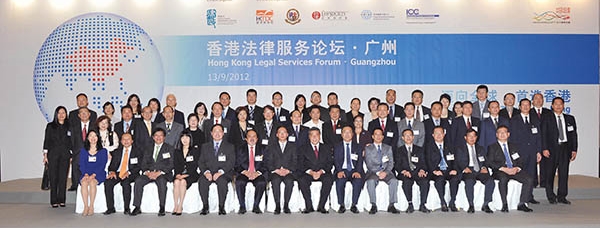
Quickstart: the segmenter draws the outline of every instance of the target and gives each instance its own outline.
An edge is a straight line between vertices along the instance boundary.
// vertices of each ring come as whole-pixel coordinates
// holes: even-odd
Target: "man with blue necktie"
[[[363,186],[363,179],[364,175],[363,166],[363,157],[360,145],[353,141],[353,128],[350,126],[344,126],[342,130],[342,142],[337,143],[334,149],[334,163],[336,179],[336,188],[339,206],[338,213],[344,213],[346,209],[344,203],[346,182],[349,181],[352,183],[352,205],[350,209],[354,213],[359,213],[357,206],[359,196]]]

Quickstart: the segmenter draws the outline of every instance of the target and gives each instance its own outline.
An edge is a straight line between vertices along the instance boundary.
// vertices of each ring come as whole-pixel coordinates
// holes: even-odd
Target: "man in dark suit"
[[[511,130],[512,134],[508,141],[515,143],[518,147],[523,160],[523,169],[534,181],[534,187],[537,186],[538,175],[537,174],[537,164],[541,159],[541,141],[540,124],[537,118],[531,118],[530,111],[531,108],[529,99],[525,98],[519,102],[520,114],[513,116],[510,122]],[[539,204],[532,195],[529,203],[535,204]]]
[[[227,186],[231,181],[233,176],[235,163],[236,154],[234,146],[224,140],[224,129],[222,125],[217,124],[212,127],[211,132],[212,137],[210,141],[203,144],[201,149],[202,153],[198,162],[198,166],[202,175],[199,179],[198,187],[203,204],[203,208],[200,213],[202,216],[208,214],[209,210],[208,200],[209,196],[209,186],[213,183],[217,183],[219,207],[218,215],[225,215],[226,213],[224,206],[228,190]]]
[[[119,183],[121,184],[122,188],[124,207],[124,214],[129,215],[131,211],[129,207],[131,199],[131,183],[140,175],[141,167],[140,165],[143,160],[143,152],[138,148],[140,147],[133,146],[133,136],[129,133],[124,133],[121,137],[121,146],[113,152],[112,158],[108,170],[108,175],[104,183],[104,187],[106,198],[107,209],[103,214],[108,215],[116,212],[114,206],[114,186]]]
[[[231,130],[232,122],[228,119],[222,118],[222,114],[223,108],[222,104],[218,102],[214,102],[211,107],[212,116],[209,120],[205,120],[202,125],[202,129],[204,133],[205,131],[206,137],[206,141],[211,141],[213,140],[212,135],[212,130],[213,126],[219,124],[222,126],[224,134],[223,139],[228,142],[229,142],[229,130]]]
[[[290,117],[290,111],[282,107],[283,101],[283,95],[278,91],[277,91],[272,94],[272,102],[275,114],[275,121],[279,122],[281,124],[279,125],[287,126],[291,122]]]
[[[311,104],[310,106],[316,106],[319,108],[320,114],[319,119],[325,122],[329,121],[329,117],[327,108],[321,106],[321,100],[322,102],[321,94],[320,92],[315,90],[311,94],[310,100]]]
[[[309,132],[309,137],[310,143],[300,148],[298,162],[301,168],[303,174],[299,174],[298,181],[301,192],[305,201],[305,208],[301,213],[310,213],[314,211],[311,196],[311,191],[310,186],[313,181],[321,181],[322,183],[319,202],[316,210],[325,214],[329,212],[325,208],[325,204],[329,196],[333,182],[333,175],[330,173],[333,165],[333,159],[332,150],[330,146],[326,144],[320,143],[320,131],[316,128],[311,128]]]
[[[294,110],[291,114],[291,125],[288,126],[287,129],[289,137],[288,141],[292,142],[298,147],[300,147],[309,143],[308,135],[309,129],[308,127],[302,125],[302,115],[300,111],[296,110]]]
[[[412,130],[407,129],[402,132],[402,140],[405,142],[403,146],[398,148],[398,150],[394,158],[396,161],[394,169],[398,172],[396,178],[402,180],[402,187],[408,203],[407,213],[414,213],[414,207],[412,201],[412,186],[416,181],[420,189],[420,199],[421,203],[418,211],[425,213],[432,212],[425,206],[430,187],[429,182],[429,176],[427,163],[425,153],[422,148],[413,144],[414,136]]]
[[[388,118],[389,118],[395,121],[393,122],[398,122],[405,117],[404,110],[404,108],[400,105],[395,104],[396,102],[396,90],[392,89],[388,89],[386,92],[386,100],[387,104],[389,107],[389,111]]]
[[[257,122],[255,126],[256,131],[258,134],[258,143],[266,147],[272,141],[276,141],[276,130],[281,124],[274,119],[274,110],[272,106],[268,105],[263,108],[263,122]]]
[[[473,104],[469,101],[463,101],[463,116],[455,118],[451,126],[451,139],[450,141],[454,147],[461,145],[465,143],[464,137],[463,137],[468,129],[473,128],[476,132],[479,129],[480,121],[478,118],[472,116],[473,108]],[[489,111],[488,114],[489,116]]]
[[[256,131],[251,129],[247,131],[246,139],[247,143],[239,148],[237,154],[235,170],[237,175],[235,183],[238,198],[240,206],[238,214],[246,214],[246,203],[245,199],[246,191],[246,184],[250,182],[255,186],[254,203],[252,211],[257,214],[261,214],[262,212],[259,207],[260,202],[265,191],[268,171],[266,163],[266,147],[259,144],[257,144],[258,138]]]
[[[512,93],[506,93],[504,96],[504,103],[505,107],[500,110],[498,115],[508,120],[510,120],[515,116],[519,115],[520,112],[519,109],[514,108],[515,102],[515,95]]]
[[[133,118],[133,114],[131,106],[127,105],[121,107],[121,118],[122,120],[114,124],[114,130],[119,138],[120,140],[124,133],[128,133],[133,136],[135,135],[137,129],[139,124],[139,120],[137,121]]]
[[[402,132],[406,129],[411,129],[414,135],[414,144],[420,147],[423,147],[425,142],[425,128],[423,122],[419,121],[414,115],[415,111],[415,104],[411,102],[407,102],[404,106],[405,117],[399,122],[397,122],[397,132]],[[405,142],[402,140],[398,140],[397,147],[401,147]]]
[[[79,121],[71,124],[70,126],[72,146],[71,175],[71,185],[68,191],[75,191],[77,188],[81,174],[79,166],[79,160],[80,150],[84,147],[84,143],[87,137],[88,131],[97,129],[94,122],[91,121],[90,116],[90,110],[86,107],[80,107],[78,116]]]
[[[182,126],[186,126],[184,113],[176,109],[177,104],[177,100],[174,94],[168,94],[166,97],[166,105],[172,107],[174,115],[174,121],[181,124]],[[164,120],[164,119],[160,121],[156,120],[154,121],[158,123],[165,121]]]
[[[246,95],[247,105],[245,106],[249,112],[248,115],[247,119],[250,124],[256,124],[264,121],[263,112],[263,108],[257,105],[256,106],[257,98],[257,91],[254,89],[249,89],[246,91]]]
[[[359,144],[353,141],[353,128],[350,126],[344,126],[342,129],[342,136],[343,140],[335,145],[334,150],[334,163],[336,179],[336,191],[340,208],[338,209],[338,213],[344,213],[346,209],[344,203],[346,182],[349,181],[352,183],[352,205],[350,209],[354,213],[359,213],[357,206],[359,196],[363,186],[363,176],[364,178],[363,162],[364,158]]]
[[[339,105],[338,97],[337,93],[333,92],[330,92],[327,97],[327,101],[329,109],[328,111],[330,111],[329,107],[330,108],[335,105],[336,107],[337,105],[340,111],[338,112],[340,113],[338,119],[344,122],[349,122],[346,115],[343,115],[346,113],[344,109],[342,109]],[[330,116],[331,118],[331,115]]]
[[[174,147],[178,145],[181,133],[184,129],[183,125],[175,121],[174,120],[174,109],[170,106],[164,106],[162,114],[164,118],[164,122],[163,122],[156,124],[156,127],[164,129],[166,131],[165,142],[165,143],[169,144]]]
[[[422,91],[418,89],[411,92],[411,101],[415,106],[415,118],[421,122],[425,120],[430,118],[431,114],[431,110],[428,108],[422,105],[424,96],[423,91]]]
[[[441,209],[444,213],[448,211],[448,206],[445,201],[445,192],[446,180],[448,180],[450,185],[450,192],[451,198],[449,204],[450,211],[457,212],[458,210],[455,205],[456,196],[458,191],[458,186],[461,179],[455,164],[455,154],[454,147],[449,146],[449,144],[445,142],[445,138],[444,129],[440,126],[434,128],[433,135],[434,140],[428,143],[425,148],[425,154],[427,159],[429,171],[440,199],[441,205]]]
[[[152,110],[148,105],[142,109],[142,119],[137,126],[134,131],[137,132],[134,136],[134,144],[140,148],[144,148],[151,147],[154,142],[152,138],[152,130],[156,127],[154,122],[151,121],[152,115]]]
[[[499,115],[500,106],[498,101],[490,101],[488,103],[489,107],[487,108],[489,112],[489,117],[482,120],[478,129],[478,133],[479,137],[478,140],[478,144],[485,148],[497,141],[496,136],[496,131],[497,127],[502,125],[506,126],[510,126],[509,118],[505,118]],[[484,150],[487,152],[487,149]]]
[[[219,96],[219,102],[223,105],[222,118],[230,120],[230,122],[234,123],[238,122],[237,114],[236,113],[234,109],[230,107],[231,99],[230,94],[226,92],[221,92]],[[211,117],[213,116],[211,112]]]
[[[372,135],[374,130],[378,128],[382,129],[384,134],[384,138],[383,143],[389,145],[393,148],[395,147],[398,141],[399,136],[397,123],[393,120],[388,118],[389,109],[388,105],[384,103],[380,103],[377,107],[377,113],[379,118],[373,120],[369,122],[368,126],[368,130]]]
[[[160,207],[158,216],[165,216],[165,206],[167,190],[167,182],[172,181],[173,177],[173,159],[174,147],[164,142],[165,136],[165,130],[157,127],[153,132],[154,145],[146,149],[143,157],[143,161],[141,165],[142,174],[135,179],[134,192],[134,204],[135,208],[131,213],[132,217],[141,213],[141,204],[143,193],[143,189],[145,185],[151,182],[155,182],[158,189],[159,205]]]
[[[324,123],[322,127],[323,129],[323,139],[324,143],[332,147],[342,141],[342,135],[341,137],[343,127],[348,125],[346,121],[341,120],[340,116],[341,110],[339,105],[333,105],[329,107],[330,121]]]
[[[551,110],[543,107],[544,102],[544,98],[541,93],[537,93],[533,95],[532,102],[532,108],[530,112],[531,119],[536,119],[541,125],[544,121],[544,119],[548,117],[548,115],[552,114]],[[550,159],[542,156],[540,163],[539,181],[539,187],[545,187],[546,180],[547,174],[546,176],[547,171],[551,165]],[[540,134],[544,135],[544,129],[540,127]]]
[[[496,133],[498,141],[490,145],[488,149],[486,158],[488,167],[492,168],[494,180],[495,179],[499,180],[498,187],[503,205],[501,211],[504,212],[508,212],[507,196],[509,180],[516,180],[522,184],[520,200],[517,210],[521,211],[528,212],[534,211],[525,204],[530,201],[530,199],[533,189],[533,179],[526,173],[522,171],[523,163],[522,152],[520,152],[515,144],[508,142],[508,138],[511,136],[507,126],[498,126]]]
[[[487,108],[489,104],[488,97],[488,89],[487,85],[479,85],[476,90],[476,95],[477,99],[478,100],[473,103],[472,104],[472,113],[473,117],[480,119],[484,119],[489,117],[489,112]],[[462,138],[462,134],[461,136],[457,136]]]
[[[289,204],[295,179],[292,173],[297,170],[297,161],[298,157],[297,152],[297,148],[294,142],[288,141],[288,132],[284,126],[280,126],[277,130],[277,134],[278,142],[272,142],[269,146],[267,156],[267,164],[269,171],[269,176],[273,189],[273,195],[276,206],[274,214],[281,214],[281,183],[285,183],[284,196],[284,213],[290,214]],[[293,116],[296,111],[292,113]]]
[[[369,197],[369,200],[371,204],[371,209],[369,210],[369,214],[375,214],[379,210],[377,209],[376,188],[380,181],[385,182],[388,186],[389,202],[387,212],[395,214],[398,214],[399,212],[394,205],[397,201],[397,194],[398,180],[395,178],[393,168],[396,163],[392,147],[383,143],[384,135],[381,128],[376,128],[373,132],[372,139],[373,137],[373,143],[365,147],[364,152],[365,156],[364,160],[367,168],[367,172],[365,175],[365,180]]]
[[[441,102],[436,101],[431,104],[431,118],[423,121],[425,129],[425,146],[429,142],[433,141],[433,129],[438,126],[440,126],[443,128],[446,135],[444,138],[449,139],[453,138],[449,135],[451,133],[450,124],[447,118],[442,118],[441,116],[443,107]]]
[[[94,111],[88,108],[89,103],[87,95],[84,93],[79,93],[76,97],[77,104],[77,108],[69,112],[68,118],[71,125],[76,124],[81,121],[80,117],[78,116],[79,114],[79,108],[87,108],[90,114],[89,118],[90,122],[95,123],[97,119],[97,113]]]
[[[564,100],[560,97],[555,97],[552,102],[552,109],[553,113],[545,117],[542,126],[542,146],[543,156],[549,160],[546,175],[546,196],[551,204],[561,203],[568,204],[572,203],[566,197],[568,193],[568,180],[569,166],[570,162],[576,159],[578,146],[578,141],[577,128],[575,118],[571,115],[563,113],[564,107]],[[555,173],[558,168],[558,194],[554,193],[554,184]]]
[[[485,186],[484,195],[484,202],[481,210],[487,213],[493,213],[493,212],[488,205],[492,200],[492,195],[495,187],[495,183],[487,167],[486,162],[485,154],[482,146],[476,144],[477,138],[477,133],[474,129],[469,129],[464,137],[465,137],[466,144],[456,146],[456,166],[458,171],[462,173],[462,179],[465,183],[465,190],[469,207],[467,211],[469,213],[474,213],[474,185],[478,179]]]

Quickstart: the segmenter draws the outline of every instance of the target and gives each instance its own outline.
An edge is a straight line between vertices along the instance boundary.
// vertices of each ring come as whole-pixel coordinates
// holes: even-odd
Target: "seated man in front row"
[[[272,142],[269,146],[267,154],[268,158],[267,160],[268,168],[270,172],[268,176],[271,181],[276,208],[275,209],[274,214],[281,214],[281,183],[283,182],[285,186],[284,193],[284,203],[283,212],[286,214],[290,214],[289,204],[294,184],[295,177],[293,176],[292,172],[296,170],[298,157],[297,152],[297,147],[294,142],[288,141],[288,133],[285,126],[281,126],[277,128],[277,142]],[[293,119],[297,117],[294,113],[299,113],[297,110],[292,113]]]
[[[142,151],[137,146],[133,146],[132,134],[126,132],[121,135],[121,146],[113,152],[113,157],[108,168],[109,172],[105,182],[105,190],[107,209],[103,214],[107,215],[115,213],[114,200],[114,186],[119,183],[121,183],[124,203],[124,214],[129,215],[131,211],[129,207],[131,198],[131,184],[140,174],[140,165],[142,161]]]
[[[384,136],[382,128],[374,128],[372,137],[375,142],[365,147],[365,163],[367,168],[367,172],[365,176],[369,198],[372,206],[368,214],[375,214],[378,210],[376,204],[376,187],[380,181],[387,183],[389,188],[389,203],[387,211],[394,214],[398,214],[399,212],[394,205],[397,201],[397,193],[398,181],[395,177],[392,170],[394,167],[394,157],[391,145],[383,144]]]
[[[522,186],[519,205],[517,209],[521,211],[528,212],[533,211],[526,204],[531,198],[533,187],[533,179],[526,172],[521,172],[523,163],[520,155],[517,146],[507,141],[510,136],[509,130],[507,126],[502,125],[497,128],[496,132],[497,142],[489,145],[487,153],[488,166],[493,170],[493,177],[499,181],[499,189],[503,205],[501,211],[504,212],[508,212],[507,196],[508,188],[508,181],[512,179],[522,183]]]
[[[242,214],[246,213],[245,194],[246,196],[246,184],[250,182],[255,185],[254,200],[254,204],[252,209],[252,213],[261,214],[262,212],[259,207],[260,202],[265,191],[267,180],[265,176],[267,174],[266,159],[266,146],[262,146],[261,144],[257,144],[258,140],[258,136],[256,130],[251,129],[246,132],[246,139],[247,143],[245,143],[238,149],[236,161],[236,168],[235,168],[237,175],[235,183],[238,198],[240,206],[238,214]]]
[[[314,211],[312,204],[311,193],[310,188],[312,181],[321,181],[322,184],[317,211],[325,214],[329,212],[325,208],[325,204],[330,194],[333,182],[333,175],[330,173],[333,165],[333,157],[331,147],[326,144],[320,143],[321,136],[318,128],[314,127],[309,130],[309,144],[305,145],[300,148],[298,161],[303,173],[298,178],[299,186],[305,201],[305,208],[301,213],[310,213]]]
[[[134,192],[134,204],[135,208],[131,213],[132,217],[141,213],[141,204],[144,186],[151,182],[156,182],[158,190],[159,204],[160,207],[158,216],[165,216],[165,205],[167,189],[167,182],[172,181],[173,179],[173,168],[174,168],[172,156],[174,151],[174,147],[164,142],[166,133],[164,129],[160,128],[156,128],[152,133],[154,142],[150,148],[146,149],[141,167],[143,174],[135,179]]]
[[[200,176],[198,185],[199,191],[203,204],[203,208],[200,213],[202,216],[208,214],[209,210],[208,200],[209,196],[209,186],[213,183],[217,183],[219,208],[218,215],[225,215],[226,213],[224,206],[228,190],[227,184],[231,182],[234,170],[236,152],[233,145],[223,140],[224,136],[224,127],[220,124],[216,124],[212,126],[211,133],[211,141],[203,144],[201,150],[201,154],[198,163],[198,167],[202,176]]]
[[[402,133],[402,140],[404,141],[404,145],[398,148],[398,152],[396,154],[396,163],[395,168],[398,173],[397,179],[403,180],[402,187],[408,203],[407,213],[411,213],[414,212],[414,207],[412,201],[412,186],[416,181],[420,189],[420,203],[419,212],[428,213],[431,211],[425,206],[430,187],[429,182],[429,176],[425,154],[422,148],[414,144],[414,137],[412,129],[405,129]]]
[[[364,174],[363,167],[363,158],[361,146],[353,141],[353,128],[350,126],[344,126],[341,131],[342,141],[336,144],[334,148],[334,163],[336,179],[336,189],[338,200],[340,207],[338,211],[340,213],[344,213],[346,209],[344,203],[346,182],[349,181],[352,183],[352,205],[350,209],[354,213],[359,213],[357,206],[359,196],[363,187],[363,178]]]

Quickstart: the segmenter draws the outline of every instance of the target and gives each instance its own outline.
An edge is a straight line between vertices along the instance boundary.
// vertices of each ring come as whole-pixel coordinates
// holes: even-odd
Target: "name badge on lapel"
[[[280,116],[279,119],[280,122],[286,122],[287,120],[286,116]]]
[[[354,160],[358,160],[358,155],[356,154],[351,154],[351,159]]]
[[[134,157],[135,158],[130,158],[130,164],[134,165],[137,164],[138,164],[138,158]]]
[[[247,129],[248,130],[253,130],[253,127],[248,126]]]
[[[196,149],[200,147],[198,145],[194,145],[194,149],[195,147]]]
[[[255,121],[253,120],[248,120],[249,125],[250,124],[255,125]]]
[[[169,159],[170,157],[170,153],[166,152],[168,153],[163,153],[162,155],[163,159]]]
[[[295,142],[296,141],[296,137],[294,136],[289,136],[288,139],[289,142]]]
[[[453,161],[455,159],[454,154],[449,154],[447,155],[446,156],[446,160],[451,161]]]
[[[262,145],[268,145],[268,139],[262,139],[261,143],[262,141]]]
[[[132,137],[134,134],[134,130],[132,129],[130,130]]]
[[[186,158],[186,162],[193,162],[194,161],[194,157],[192,156],[187,156]]]
[[[480,162],[484,162],[485,161],[485,157],[483,156],[479,156],[478,159]]]
[[[263,155],[257,155],[256,157],[255,155],[255,159],[254,157],[255,161],[263,161]]]
[[[521,157],[519,155],[518,153],[513,153],[515,154],[511,154],[511,157],[515,160]]]
[[[429,114],[425,114],[423,117],[424,121],[425,120],[431,119],[430,118]]]
[[[391,138],[394,137],[394,132],[388,132],[387,131],[386,136]]]
[[[572,126],[567,126],[567,131],[571,132],[574,131],[574,127]]]
[[[66,133],[69,138],[71,135],[71,131],[67,131]]]
[[[416,136],[420,135],[420,131],[418,130],[413,130],[413,134]]]
[[[538,133],[538,129],[536,127],[532,127],[531,129],[531,133],[533,134],[537,134]]]
[[[93,163],[95,163],[97,159],[96,156],[88,156],[88,162]]]
[[[224,155],[219,155],[218,157],[218,161],[221,162],[225,162],[226,160],[226,156]]]
[[[489,118],[490,117],[490,113],[483,113],[483,118]]]
[[[476,126],[472,126],[472,128],[473,130],[478,131],[478,127]]]
[[[228,133],[228,129],[226,128],[224,128],[224,133],[227,134]]]
[[[389,161],[389,159],[387,155],[382,157],[382,162],[384,163]]]
[[[400,122],[401,120],[401,118],[399,117],[394,117],[394,121],[396,122]]]
[[[411,158],[411,162],[416,163],[420,162],[419,161],[419,158],[415,156],[412,156]]]
[[[341,130],[343,129],[337,128],[335,132],[336,134],[340,135],[341,134]]]

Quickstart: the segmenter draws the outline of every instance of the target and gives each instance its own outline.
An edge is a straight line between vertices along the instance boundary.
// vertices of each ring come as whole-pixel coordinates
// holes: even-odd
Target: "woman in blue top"
[[[83,197],[84,208],[82,215],[86,216],[89,215],[93,215],[94,211],[94,204],[96,193],[97,185],[105,181],[107,175],[105,169],[108,158],[108,151],[102,147],[102,144],[99,139],[98,133],[94,130],[90,130],[87,135],[84,147],[80,151],[80,160],[79,164],[82,175],[80,180],[82,199]]]

